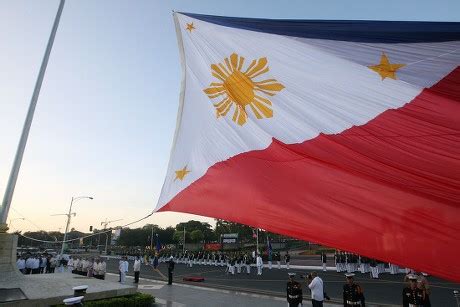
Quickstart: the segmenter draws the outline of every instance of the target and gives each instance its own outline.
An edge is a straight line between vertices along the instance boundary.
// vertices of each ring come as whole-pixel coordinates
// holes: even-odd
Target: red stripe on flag
[[[399,109],[386,111],[363,126],[353,127],[337,135],[323,135],[300,144],[288,145],[275,140],[267,149],[243,153],[211,167],[206,174],[172,199],[161,211],[179,211],[224,219],[245,224],[301,239],[319,243],[408,267],[459,282],[460,278],[460,268],[457,264],[460,247],[460,68],[458,68],[431,89],[426,89],[410,103]]]

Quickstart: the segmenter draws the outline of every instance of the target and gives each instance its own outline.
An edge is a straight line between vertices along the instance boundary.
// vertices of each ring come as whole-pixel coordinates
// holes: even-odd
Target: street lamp
[[[13,218],[15,219],[10,219],[10,221],[8,227],[10,230],[11,228],[12,222],[16,220],[25,220],[25,218]]]
[[[109,221],[108,222],[106,217],[106,220],[102,222],[101,221],[101,226],[104,225],[104,231],[106,230],[108,224],[119,221],[124,220],[122,219],[115,220]],[[108,236],[107,232],[104,232],[105,235],[106,235],[105,250],[105,254],[107,255],[108,238]]]
[[[88,199],[93,200],[93,197],[85,196],[80,196],[78,197],[72,197],[70,205],[68,214],[64,214],[67,216],[67,221],[62,244],[60,255],[62,259],[62,257],[64,250],[65,243],[67,235],[68,229],[70,223],[71,217],[72,215],[76,216],[74,215],[76,214],[71,212],[73,203],[79,200],[84,199]]]

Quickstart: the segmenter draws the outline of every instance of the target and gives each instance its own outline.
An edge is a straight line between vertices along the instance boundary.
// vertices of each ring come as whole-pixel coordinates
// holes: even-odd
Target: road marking
[[[164,285],[138,285],[138,289],[147,290],[158,290],[164,287]]]

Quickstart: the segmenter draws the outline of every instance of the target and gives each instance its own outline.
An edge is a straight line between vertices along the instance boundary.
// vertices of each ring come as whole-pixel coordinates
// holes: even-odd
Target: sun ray
[[[247,119],[247,114],[244,108],[240,105],[237,106],[237,107],[239,110],[239,114],[237,123],[242,126],[243,125],[246,123]]]
[[[268,65],[267,67],[266,67],[262,70],[258,71],[258,72],[253,74],[252,76],[251,74],[251,78],[256,78],[256,77],[269,71]]]
[[[269,118],[273,116],[273,110],[267,106],[263,104],[257,100],[254,100],[253,105],[258,108],[263,114],[265,118]]]
[[[262,119],[263,117],[259,112],[253,103],[249,104],[249,105],[251,108],[253,112],[258,119]]]
[[[217,77],[219,79],[224,82],[228,76],[225,72],[220,69],[218,65],[213,64],[212,63],[211,68],[213,71],[213,76]]]
[[[253,60],[244,73],[246,76],[248,72],[250,69],[252,69],[252,67],[258,62],[255,60]]]
[[[274,82],[278,82],[277,81],[276,79],[268,79],[264,80],[255,82],[253,83],[257,85],[259,84],[262,84]]]
[[[231,102],[231,100],[227,97],[224,98],[219,102],[213,105],[217,108],[218,110],[222,105],[226,103]]]
[[[225,61],[224,59],[227,69],[231,72],[235,71],[234,70],[234,67],[233,66],[230,62],[229,58],[225,58]]]
[[[230,76],[232,74],[231,71],[230,71],[221,63],[218,64],[221,69],[228,75],[226,76]]]
[[[263,58],[258,59],[257,64],[249,71],[245,74],[250,78],[253,78],[253,74],[254,74],[264,69],[267,64],[267,60],[264,56]]]
[[[257,100],[266,104],[270,106],[272,105],[271,101],[267,99],[256,94],[255,97],[254,101],[255,100]]]
[[[239,71],[241,71],[241,69],[244,63],[245,59],[244,57],[240,56],[239,59],[239,63],[237,69]]]
[[[271,96],[273,96],[277,93],[271,93],[273,92],[263,90],[261,89],[256,89],[254,90],[265,94]]]
[[[232,119],[235,122],[237,122],[237,118],[239,117],[239,109],[238,105],[235,105],[235,108]]]
[[[211,87],[207,88],[204,90],[206,94],[211,95],[223,92],[225,91],[225,88],[222,86],[218,87]]]
[[[256,87],[256,89],[260,89],[275,92],[280,91],[285,88],[284,87],[283,85],[277,82],[276,81],[277,80],[271,79],[275,81],[276,82],[266,83],[261,84],[259,83],[255,83]]]
[[[219,116],[225,116],[228,112],[230,109],[230,108],[234,103],[230,100],[225,100],[227,101],[223,101],[219,106],[216,106],[216,110]]]

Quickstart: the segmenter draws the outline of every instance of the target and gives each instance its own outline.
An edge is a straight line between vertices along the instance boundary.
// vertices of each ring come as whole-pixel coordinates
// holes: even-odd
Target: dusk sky
[[[13,220],[13,230],[65,230],[65,217],[51,214],[66,213],[72,196],[91,195],[95,200],[82,200],[74,205],[77,215],[70,226],[85,232],[92,225],[99,228],[102,220],[124,219],[118,224],[125,224],[149,214],[156,204],[164,180],[175,127],[181,76],[180,63],[172,11],[232,16],[303,19],[340,19],[460,21],[460,0],[426,1],[422,0],[352,1],[295,1],[239,0],[227,1],[89,0],[68,0],[65,6],[37,106],[10,212],[10,220],[24,216],[26,220]],[[58,0],[5,0],[0,2],[0,105],[0,191],[3,195],[35,82],[59,2]],[[166,226],[191,219],[213,222],[213,219],[177,213],[157,213],[148,219],[131,227],[151,223]]]

